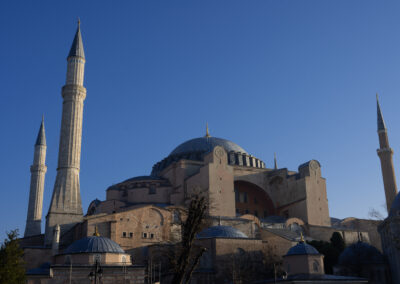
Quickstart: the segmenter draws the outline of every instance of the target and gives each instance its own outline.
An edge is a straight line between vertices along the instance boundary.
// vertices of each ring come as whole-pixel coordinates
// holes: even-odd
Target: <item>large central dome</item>
[[[232,151],[236,152],[247,153],[244,149],[235,143],[225,139],[213,137],[202,137],[198,138],[195,138],[187,141],[181,144],[174,149],[170,154],[170,156],[180,155],[183,154],[195,152],[209,152],[216,146],[220,146],[224,148],[228,153]]]
[[[189,140],[179,145],[165,158],[153,166],[151,176],[157,176],[166,168],[173,163],[181,160],[202,161],[204,160],[204,156],[211,152],[217,146],[223,147],[228,154],[228,165],[234,165],[261,168],[265,168],[265,164],[260,160],[249,154],[240,146],[233,142],[225,139],[209,136],[208,130],[206,136]]]

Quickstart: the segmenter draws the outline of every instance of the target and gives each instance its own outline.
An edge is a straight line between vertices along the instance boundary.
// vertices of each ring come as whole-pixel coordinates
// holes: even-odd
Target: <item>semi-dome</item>
[[[127,182],[138,181],[158,181],[165,180],[161,178],[156,176],[135,176],[137,177],[133,177],[128,179],[124,181],[123,182],[123,183]]]
[[[195,152],[205,152],[203,153],[209,152],[216,146],[222,146],[228,153],[232,151],[236,152],[247,153],[244,149],[235,143],[225,139],[214,137],[202,137],[198,138],[195,138],[187,141],[181,144],[174,149],[170,154],[171,156],[190,153]]]
[[[290,248],[287,253],[286,256],[293,255],[318,255],[320,254],[317,249],[312,246],[308,244],[303,241],[300,241],[298,244]]]
[[[389,216],[400,216],[400,194],[399,192],[392,203],[391,208],[389,212]]]
[[[364,242],[359,241],[349,246],[341,253],[339,257],[338,264],[344,266],[348,266],[362,264],[376,264],[384,262],[384,258],[382,254],[378,249]]]
[[[229,226],[224,226],[220,225],[218,226],[214,226],[207,228],[200,232],[197,236],[198,239],[211,238],[248,238],[248,236],[239,230],[233,227]]]
[[[125,253],[125,251],[115,242],[108,238],[100,236],[89,236],[91,237],[86,237],[76,241],[69,246],[65,251],[64,254],[85,253]]]

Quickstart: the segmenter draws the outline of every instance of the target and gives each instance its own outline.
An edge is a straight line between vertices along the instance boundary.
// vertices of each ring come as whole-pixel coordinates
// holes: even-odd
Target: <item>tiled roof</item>
[[[197,236],[198,239],[211,238],[248,238],[248,236],[242,232],[235,228],[230,226],[224,226],[220,225],[218,226],[214,226],[207,228],[199,233]]]
[[[282,237],[291,241],[299,241],[300,239],[300,233],[284,228],[273,228],[263,227],[263,229],[281,237]]]

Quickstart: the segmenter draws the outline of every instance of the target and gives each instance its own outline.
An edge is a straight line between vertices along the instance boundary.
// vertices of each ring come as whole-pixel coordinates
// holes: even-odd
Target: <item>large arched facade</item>
[[[263,189],[256,185],[252,183],[245,181],[234,181],[235,195],[235,199],[236,213],[238,216],[246,214],[252,214],[260,218],[264,218],[271,215],[276,215],[276,211],[272,200],[269,196]]]

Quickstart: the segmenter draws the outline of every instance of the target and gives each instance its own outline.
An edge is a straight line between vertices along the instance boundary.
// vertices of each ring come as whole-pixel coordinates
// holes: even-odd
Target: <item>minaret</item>
[[[276,153],[274,153],[274,170],[277,170],[278,169],[277,162]]]
[[[45,245],[51,245],[53,236],[53,230],[56,225],[60,225],[60,235],[82,220],[83,214],[81,202],[79,177],[81,150],[83,103],[86,96],[86,90],[83,86],[85,59],[79,21],[78,26],[67,60],[67,70],[66,83],[62,90],[63,104],[57,174],[50,206],[46,220]]]
[[[43,199],[44,187],[45,175],[47,168],[45,164],[46,152],[46,142],[44,122],[43,116],[39,131],[34,148],[34,154],[33,163],[30,169],[31,173],[30,191],[28,208],[26,224],[25,230],[24,237],[27,237],[41,234],[41,223],[42,215]]]
[[[382,115],[378,98],[378,94],[376,95],[377,103],[377,123],[380,148],[376,150],[380,159],[383,179],[384,187],[386,198],[386,203],[388,212],[390,211],[391,205],[393,201],[397,194],[397,190],[396,181],[393,163],[392,156],[394,151],[390,148],[386,126]]]

